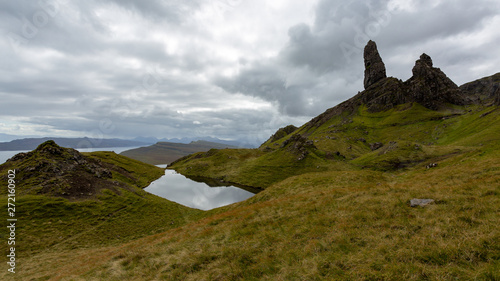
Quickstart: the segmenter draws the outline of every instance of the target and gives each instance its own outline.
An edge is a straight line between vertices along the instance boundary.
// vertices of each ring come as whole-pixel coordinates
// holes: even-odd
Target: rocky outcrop
[[[389,109],[397,105],[412,102],[416,102],[430,109],[437,110],[448,104],[463,105],[468,103],[468,100],[463,97],[458,86],[439,69],[434,67],[431,57],[425,53],[420,56],[412,70],[413,76],[405,82],[394,78],[386,78],[385,66],[380,57],[376,45],[373,41],[369,41],[365,48],[364,58],[365,62],[365,73],[364,84],[366,90],[354,98],[363,104],[366,104],[371,111],[380,111]]]
[[[417,102],[430,109],[437,110],[446,104],[463,105],[467,104],[466,100],[462,95],[457,85],[450,79],[438,68],[433,67],[432,59],[424,52],[416,62],[412,70],[413,75],[409,80],[405,82],[405,86],[409,101]]]
[[[365,66],[364,79],[364,88],[367,89],[372,85],[381,80],[387,77],[386,74],[386,70],[385,65],[382,60],[379,54],[376,43],[370,40],[364,49],[364,62]]]
[[[39,145],[37,149],[27,153],[21,153],[16,155],[10,159],[4,164],[6,169],[15,169],[17,174],[16,178],[20,185],[29,185],[36,183],[37,188],[32,190],[26,191],[26,194],[44,194],[75,199],[88,198],[94,196],[100,190],[104,188],[113,189],[119,185],[112,180],[112,169],[118,169],[111,165],[94,158],[85,156],[73,149],[60,147],[54,141],[50,140]]]
[[[62,176],[68,172],[80,169],[97,178],[111,178],[112,176],[110,171],[102,166],[102,162],[84,156],[74,149],[59,147],[54,141],[50,140],[39,145],[37,149],[31,152],[17,154],[6,162],[11,162],[29,160],[30,164],[27,168],[27,172],[34,172],[55,173],[56,176]]]
[[[288,125],[288,126],[278,129],[276,133],[271,136],[270,141],[273,142],[274,142],[292,133],[296,130],[297,130],[297,127],[293,125]]]
[[[500,105],[500,72],[491,76],[479,79],[472,82],[467,83],[459,87],[464,96],[469,99],[473,102],[479,104],[483,104],[487,105],[492,103],[495,105]]]
[[[424,53],[420,57],[416,62],[412,70],[413,74],[411,78],[404,82],[395,78],[387,78],[357,95],[353,99],[358,101],[358,104],[363,104],[367,105],[368,109],[373,112],[386,110],[401,104],[416,102],[431,110],[437,110],[449,104],[458,105],[464,105],[471,102],[463,96],[458,86],[439,69],[434,67],[431,57]]]
[[[370,112],[378,112],[388,110],[403,104],[418,103],[429,109],[436,110],[447,108],[451,105],[462,105],[471,104],[476,100],[484,99],[484,95],[488,96],[488,101],[493,104],[500,105],[500,73],[490,77],[466,84],[460,88],[438,68],[434,67],[431,57],[424,52],[416,62],[412,70],[413,76],[405,82],[393,77],[386,77],[385,66],[378,52],[375,42],[369,41],[364,50],[365,71],[364,84],[365,90],[347,101],[327,110],[313,119],[305,125],[305,130],[323,125],[335,116],[341,115],[345,118],[355,113],[359,106],[365,105]]]
[[[295,134],[288,139],[283,142],[282,147],[287,147],[287,150],[292,153],[298,156],[297,159],[299,161],[305,159],[308,154],[310,149],[317,149],[313,142],[314,141],[309,140],[305,137],[299,134]]]
[[[375,142],[377,143],[373,143],[369,144],[371,150],[373,151],[377,150],[382,147],[383,147],[383,144],[380,142]]]

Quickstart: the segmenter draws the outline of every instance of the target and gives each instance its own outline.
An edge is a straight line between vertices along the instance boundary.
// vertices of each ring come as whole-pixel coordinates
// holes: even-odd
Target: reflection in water
[[[166,170],[165,175],[152,183],[144,190],[159,196],[186,206],[203,210],[208,210],[238,202],[245,200],[253,196],[257,191],[250,188],[243,189],[235,186],[221,186],[222,184],[213,180],[207,183],[205,179],[198,178],[194,179],[189,179],[182,175],[172,170]]]

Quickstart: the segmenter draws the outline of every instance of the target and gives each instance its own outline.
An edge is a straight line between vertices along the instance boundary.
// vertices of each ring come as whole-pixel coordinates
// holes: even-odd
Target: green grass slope
[[[422,164],[398,171],[386,172],[369,170],[331,171],[308,173],[286,179],[269,187],[249,200],[208,212],[205,218],[178,228],[113,247],[104,247],[48,254],[40,253],[25,259],[26,278],[51,278],[55,280],[499,280],[500,256],[498,221],[500,198],[500,150],[488,147],[479,150],[452,156],[442,160],[436,168],[426,169]],[[436,203],[423,207],[410,208],[409,201],[413,198],[432,198]],[[72,260],[68,263],[60,263],[61,260]]]
[[[500,203],[500,110],[493,106],[450,106],[447,110],[433,111],[416,104],[405,104],[383,112],[369,112],[362,106],[331,119],[315,127],[308,124],[260,149],[227,149],[196,153],[178,160],[172,166],[184,174],[210,177],[263,188],[264,191],[245,201],[206,212],[196,211],[148,194],[140,189],[157,176],[145,172],[155,171],[154,167],[108,152],[89,154],[88,164],[98,160],[112,173],[111,182],[118,181],[124,188],[104,188],[92,198],[77,200],[55,193],[51,196],[35,194],[36,188],[20,189],[19,205],[19,231],[19,255],[24,259],[18,264],[19,279],[66,280],[499,280],[500,256],[498,222]],[[427,198],[435,200],[430,206],[412,208],[408,205],[411,198]],[[88,171],[94,175],[102,170],[92,168]],[[10,277],[3,271],[0,278]],[[429,163],[438,165],[427,169]]]
[[[416,103],[400,105],[383,112],[370,112],[363,106],[358,106],[355,110],[334,116],[319,126],[315,126],[308,123],[292,133],[273,142],[267,141],[260,149],[220,150],[213,150],[206,153],[199,153],[182,158],[172,164],[172,168],[187,175],[211,177],[261,188],[265,188],[288,177],[314,171],[365,169],[367,168],[386,171],[409,167],[427,162],[437,162],[452,156],[480,149],[485,146],[498,148],[500,141],[500,111],[498,106],[486,107],[474,105],[466,106],[450,106],[447,110],[436,111],[428,109]]]
[[[17,225],[16,251],[20,256],[25,257],[42,252],[53,252],[106,245],[114,245],[180,226],[197,217],[201,212],[180,205],[148,193],[143,190],[151,182],[164,174],[164,170],[111,152],[100,152],[88,153],[84,156],[73,150],[58,147],[55,143],[45,143],[32,153],[14,157],[19,159],[0,165],[0,173],[2,180],[6,183],[7,170],[16,170],[16,195],[15,202]],[[7,189],[1,189],[2,207],[7,211]],[[8,233],[3,230],[0,234],[0,239],[7,241]],[[2,243],[1,250],[5,252],[8,244]],[[5,222],[7,213],[3,212],[2,217]]]

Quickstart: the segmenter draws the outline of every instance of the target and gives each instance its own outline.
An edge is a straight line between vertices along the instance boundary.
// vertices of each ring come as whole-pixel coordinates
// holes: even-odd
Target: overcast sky
[[[0,2],[0,133],[13,135],[116,137],[154,136],[160,138],[207,136],[242,140],[255,144],[265,141],[277,128],[290,124],[299,126],[326,110],[363,90],[363,66],[362,49],[369,39],[376,41],[389,75],[405,80],[409,78],[415,61],[424,52],[432,56],[435,66],[440,68],[458,85],[500,72],[500,1],[430,0],[406,1],[266,0],[153,0],[149,1],[129,0],[74,1],[70,0],[5,0]]]

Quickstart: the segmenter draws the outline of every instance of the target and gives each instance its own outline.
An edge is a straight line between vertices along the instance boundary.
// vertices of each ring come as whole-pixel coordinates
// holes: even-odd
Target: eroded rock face
[[[365,90],[348,100],[334,107],[330,108],[307,123],[305,129],[319,127],[335,116],[353,114],[359,106],[365,105],[370,112],[378,112],[390,109],[403,104],[410,106],[415,103],[422,105],[428,109],[437,110],[448,108],[452,105],[463,105],[477,103],[489,105],[494,104],[500,106],[500,73],[464,85],[459,88],[444,72],[434,66],[431,57],[425,53],[420,56],[412,70],[413,76],[406,81],[391,77],[386,77],[385,66],[378,52],[375,42],[369,41],[364,50],[365,72],[364,84]]]
[[[420,59],[416,61],[415,65],[412,70],[413,76],[416,77],[424,77],[427,75],[428,71],[432,70],[433,66],[433,64],[432,60],[430,56],[424,53],[420,56]]]
[[[382,79],[386,78],[386,70],[385,65],[382,60],[379,54],[376,43],[370,40],[364,49],[364,62],[365,66],[364,81],[364,88],[366,89]]]
[[[415,101],[430,109],[437,110],[442,105],[447,104],[464,105],[466,102],[457,85],[450,79],[438,68],[433,67],[432,59],[425,53],[420,56],[412,70],[413,75],[409,80],[405,82],[408,96],[410,101]]]
[[[297,161],[304,160],[309,153],[308,149],[317,149],[313,142],[313,141],[307,139],[306,137],[299,134],[296,134],[291,137],[283,142],[282,147],[286,147],[288,146],[287,150],[292,153],[298,155]]]
[[[468,98],[475,103],[489,105],[492,101],[494,105],[500,105],[500,73],[497,73],[491,76],[482,78],[465,84],[460,87],[461,92]]]
[[[293,125],[288,125],[287,127],[281,128],[272,136],[271,137],[271,142],[274,142],[290,134],[296,130],[297,130],[297,127]]]

